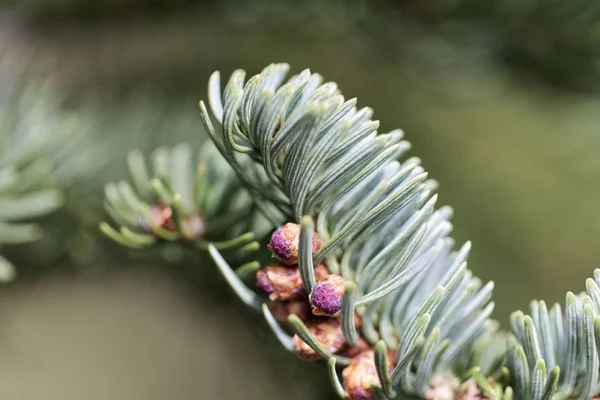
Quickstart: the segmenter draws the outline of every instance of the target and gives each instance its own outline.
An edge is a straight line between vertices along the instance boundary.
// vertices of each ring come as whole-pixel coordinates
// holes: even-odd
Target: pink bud
[[[146,217],[140,217],[139,222],[140,226],[146,231],[152,233],[152,230],[150,222],[151,221],[156,225],[160,227],[169,231],[175,231],[176,227],[172,219],[172,209],[164,204],[160,203],[158,204],[150,206],[149,215]]]

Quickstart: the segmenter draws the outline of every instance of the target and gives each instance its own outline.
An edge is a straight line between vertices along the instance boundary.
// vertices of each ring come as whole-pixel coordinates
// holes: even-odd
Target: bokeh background
[[[236,303],[206,257],[172,248],[160,254],[130,254],[99,236],[96,225],[103,217],[102,192],[105,181],[126,177],[125,152],[136,147],[147,151],[184,140],[198,146],[205,138],[196,103],[205,97],[208,75],[217,68],[225,78],[237,67],[254,74],[271,62],[289,62],[295,72],[308,68],[339,84],[345,95],[375,109],[383,131],[401,127],[431,176],[440,182],[440,203],[453,205],[456,242],[473,241],[469,267],[484,280],[495,280],[496,317],[506,325],[510,311],[527,307],[530,300],[563,301],[566,290],[579,291],[600,260],[600,4],[593,0],[497,0],[485,2],[470,0],[279,1],[123,0],[90,1],[62,0],[5,0],[0,8],[0,51],[14,60],[11,77],[29,84],[51,84],[58,118],[73,118],[86,143],[99,154],[81,162],[90,172],[67,190],[67,207],[43,220],[45,237],[34,244],[1,248],[21,272],[16,283],[0,288],[0,399],[220,399],[333,398],[322,366],[305,364],[280,351],[265,327]]]

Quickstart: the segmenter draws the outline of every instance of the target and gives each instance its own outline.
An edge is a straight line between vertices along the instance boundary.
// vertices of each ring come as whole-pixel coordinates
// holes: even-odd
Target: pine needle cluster
[[[171,150],[159,149],[152,157],[151,173],[139,153],[132,153],[129,162],[133,185],[124,181],[106,186],[106,209],[120,229],[102,223],[101,228],[109,237],[130,248],[143,249],[168,240],[208,251],[225,278],[244,303],[262,313],[283,347],[307,360],[326,362],[334,391],[343,399],[390,399],[399,396],[426,399],[518,399],[522,400],[587,399],[599,394],[598,336],[600,301],[599,276],[587,282],[587,294],[568,294],[565,314],[558,305],[548,310],[544,302],[533,302],[529,317],[518,311],[511,318],[512,332],[503,332],[491,317],[493,282],[484,283],[466,267],[471,243],[457,245],[452,238],[451,207],[437,207],[436,182],[430,179],[418,158],[404,156],[410,147],[401,130],[380,133],[371,108],[358,108],[356,99],[346,99],[335,84],[307,70],[287,78],[288,64],[273,64],[246,80],[245,71],[236,70],[222,89],[218,71],[209,78],[208,103],[200,102],[201,117],[214,147],[204,148],[193,165],[190,146],[180,145]],[[248,257],[261,250],[272,252],[272,262],[264,266],[253,260],[234,269],[220,252],[225,250]],[[271,233],[269,244],[261,247],[256,240],[267,232]],[[217,242],[213,230],[231,239]],[[249,275],[256,276],[256,287],[246,283]],[[255,222],[259,213],[263,219],[259,231]]]

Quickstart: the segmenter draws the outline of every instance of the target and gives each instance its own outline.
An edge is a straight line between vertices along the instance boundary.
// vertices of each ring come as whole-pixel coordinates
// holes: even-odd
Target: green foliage
[[[283,83],[289,66],[276,63],[244,83],[244,72],[240,70],[233,73],[221,96],[218,73],[212,76],[209,85],[209,102],[219,130],[214,128],[204,102],[200,105],[205,125],[213,141],[267,215],[274,221],[294,221],[301,223],[303,232],[312,232],[312,220],[316,219],[316,229],[324,245],[315,255],[302,251],[303,243],[311,243],[311,236],[301,235],[299,265],[307,292],[314,281],[314,265],[324,260],[331,272],[340,274],[357,289],[353,294],[354,304],[345,304],[352,311],[341,314],[344,336],[350,343],[357,338],[352,321],[355,309],[362,318],[360,335],[373,345],[381,339],[381,345],[394,350],[398,363],[389,377],[379,376],[380,380],[408,395],[426,395],[433,377],[451,374],[465,375],[460,371],[461,361],[469,357],[474,342],[485,330],[494,304],[489,302],[493,284],[482,285],[465,267],[470,245],[453,252],[454,241],[449,238],[451,209],[445,206],[435,211],[435,182],[429,181],[418,159],[398,160],[410,146],[403,140],[401,130],[377,135],[378,122],[369,120],[372,112],[369,108],[357,109],[355,99],[346,101],[334,83],[323,83],[321,77],[306,70]],[[291,326],[317,353],[335,358],[340,365],[348,361],[322,349],[299,320],[294,319]]]
[[[558,303],[548,309],[544,301],[533,301],[530,306],[530,315],[524,315],[520,310],[511,315],[511,326],[515,337],[512,341],[509,356],[509,363],[515,388],[515,399],[561,399],[590,399],[600,393],[599,364],[599,355],[598,351],[600,332],[600,270],[595,270],[593,279],[588,279],[586,283],[587,293],[576,295],[570,292],[566,296],[565,313]]]
[[[372,136],[378,124],[369,121],[370,110],[354,108],[355,100],[345,101],[333,84],[321,84],[321,78],[306,71],[282,84],[287,65],[272,65],[244,84],[242,71],[234,72],[221,97],[216,73],[209,84],[209,103],[222,131],[217,134],[202,102],[203,119],[212,139],[246,184],[261,201],[266,197],[274,206],[273,220],[283,213],[289,219],[302,223],[303,231],[310,232],[312,218],[317,218],[317,231],[325,244],[316,255],[300,253],[300,267],[309,282],[313,264],[325,258],[329,268],[354,282],[357,289],[351,292],[355,303],[347,305],[351,310],[355,307],[362,318],[362,336],[373,344],[379,343],[383,355],[388,348],[395,349],[398,362],[392,374],[386,377],[385,368],[378,369],[379,379],[388,396],[394,394],[393,387],[408,395],[425,397],[435,377],[453,374],[465,380],[472,373],[482,391],[492,398],[507,398],[513,390],[487,384],[486,378],[500,379],[505,347],[486,343],[483,347],[493,347],[491,361],[483,362],[480,339],[491,337],[493,323],[487,319],[494,305],[489,302],[492,285],[483,286],[463,266],[470,246],[451,254],[452,240],[445,237],[451,228],[448,207],[434,212],[435,196],[428,201],[434,184],[423,180],[425,176],[417,161],[410,159],[402,164],[394,160],[409,146],[392,134]],[[537,344],[531,318],[513,317],[513,329],[524,324],[528,332],[514,331],[518,338],[528,344],[525,349],[512,345],[510,355],[511,385],[516,385],[516,399],[551,399],[558,382],[560,364],[568,372],[558,389],[564,398],[589,398],[597,392],[598,361],[594,339],[594,307],[589,297],[578,300],[571,294],[567,314],[582,333],[566,335],[580,338],[578,343],[558,345],[557,349],[568,349],[566,358],[559,361],[545,361],[534,350]],[[317,353],[341,363],[348,362],[325,351],[296,318],[291,326]],[[357,337],[352,325],[343,319],[353,318],[353,313],[341,313],[344,336],[349,342]],[[280,338],[282,332],[273,321],[269,320]],[[528,356],[528,364],[518,364],[524,354]],[[341,387],[332,373],[334,387]],[[555,317],[563,323],[559,308]],[[548,332],[548,325],[537,328]],[[569,356],[569,351],[581,354]]]
[[[120,227],[118,231],[105,222],[99,228],[108,236],[122,245],[134,249],[148,248],[161,242],[182,242],[196,248],[207,250],[209,241],[219,249],[239,248],[245,252],[258,248],[253,233],[243,232],[258,221],[252,219],[255,207],[247,194],[240,187],[233,173],[209,144],[202,147],[195,162],[189,145],[181,143],[170,149],[163,147],[153,151],[151,174],[140,151],[129,152],[128,163],[133,185],[124,180],[108,183],[105,188],[105,207],[108,213]],[[224,242],[213,242],[218,237],[237,237]]]
[[[599,393],[597,339],[599,283],[589,279],[587,295],[567,295],[566,316],[557,305],[549,311],[543,302],[532,302],[531,317],[517,311],[511,318],[514,337],[500,330],[490,316],[495,304],[491,301],[492,283],[484,284],[465,267],[471,243],[454,250],[450,207],[436,208],[436,183],[428,178],[418,158],[400,159],[410,147],[399,130],[378,135],[378,121],[371,121],[372,109],[356,107],[356,99],[346,100],[334,83],[324,83],[321,76],[306,70],[285,80],[289,66],[275,63],[246,81],[242,69],[234,72],[222,91],[218,72],[209,81],[208,105],[200,103],[202,119],[213,143],[232,170],[220,164],[210,164],[217,177],[225,172],[231,179],[216,179],[210,183],[211,190],[222,191],[235,187],[270,221],[272,227],[291,221],[300,225],[298,256],[300,273],[307,294],[316,283],[314,266],[324,261],[331,273],[342,275],[347,284],[339,318],[343,337],[350,346],[364,339],[374,350],[378,386],[371,389],[376,398],[392,398],[398,394],[429,400],[439,384],[463,400],[469,393],[491,399],[586,399]],[[153,157],[153,180],[149,176],[137,152],[129,160],[135,188],[125,182],[107,185],[107,210],[122,226],[118,232],[104,224],[101,228],[112,238],[130,247],[143,248],[164,240],[190,240],[179,216],[198,216],[206,206],[192,193],[205,193],[189,178],[194,176],[187,146],[178,146],[171,152],[160,148]],[[197,248],[207,249],[223,275],[244,303],[261,311],[284,348],[294,351],[293,341],[287,332],[291,330],[328,363],[329,375],[336,393],[343,398],[347,390],[339,379],[335,366],[347,366],[353,359],[328,350],[298,316],[291,316],[286,325],[280,325],[258,295],[242,281],[243,276],[259,267],[255,261],[233,270],[219,252],[219,243],[202,242]],[[169,233],[154,225],[145,226],[151,206],[160,202],[171,207],[177,221]],[[251,213],[230,204],[210,217],[229,214],[242,224]],[[312,246],[314,234],[322,240],[322,247],[313,254]],[[355,313],[361,317],[360,328],[355,327]],[[388,370],[389,360],[394,360],[394,369]]]
[[[11,76],[12,64],[4,60],[2,82],[2,102],[0,110],[0,245],[11,245],[29,243],[39,240],[44,232],[33,220],[53,212],[60,208],[65,202],[64,190],[71,188],[98,168],[101,163],[89,161],[98,159],[95,154],[96,149],[88,147],[85,133],[81,131],[81,125],[76,116],[60,111],[60,103],[53,88],[46,84],[31,84],[21,87],[21,81]],[[3,256],[0,263],[0,280],[11,280],[15,274],[13,265]]]

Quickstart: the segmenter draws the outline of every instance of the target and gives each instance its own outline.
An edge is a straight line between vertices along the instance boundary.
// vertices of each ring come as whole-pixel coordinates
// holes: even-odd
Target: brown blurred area
[[[296,361],[266,350],[265,344],[276,346],[268,337],[261,337],[230,308],[218,305],[213,298],[200,294],[189,285],[164,273],[134,272],[121,270],[93,278],[54,276],[4,289],[0,296],[0,398],[30,400],[44,398],[49,400],[108,399],[120,400],[143,399],[211,399],[320,398],[314,384],[322,379],[309,373],[292,373]],[[302,390],[297,389],[302,381]]]

